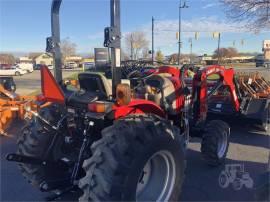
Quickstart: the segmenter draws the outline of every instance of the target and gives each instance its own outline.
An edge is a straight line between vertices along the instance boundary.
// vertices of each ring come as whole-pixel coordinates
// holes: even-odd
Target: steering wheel
[[[140,71],[139,70],[135,70],[131,72],[127,75],[127,79],[134,80],[144,80],[150,77],[158,71],[158,69],[151,68],[151,69],[149,68],[147,69],[143,69]],[[149,71],[147,72],[146,70],[147,70]]]

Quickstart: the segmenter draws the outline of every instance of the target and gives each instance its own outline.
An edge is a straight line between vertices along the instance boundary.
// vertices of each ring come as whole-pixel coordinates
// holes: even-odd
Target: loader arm
[[[208,109],[208,98],[216,92],[220,87],[225,85],[229,87],[230,93],[231,98],[235,111],[239,111],[240,109],[240,105],[237,91],[236,86],[234,82],[234,70],[231,68],[227,69],[223,66],[216,65],[212,65],[204,68],[200,70],[195,74],[192,85],[192,95],[193,107],[193,111],[195,122],[198,122],[206,120]],[[213,75],[215,74],[219,75],[219,79],[217,83],[213,87],[209,93],[209,87],[207,84],[207,79],[209,76]]]

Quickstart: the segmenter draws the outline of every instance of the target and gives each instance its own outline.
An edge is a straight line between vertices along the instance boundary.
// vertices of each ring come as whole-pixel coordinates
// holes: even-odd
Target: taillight
[[[112,103],[108,102],[92,102],[94,103],[89,103],[88,105],[88,109],[90,112],[103,113],[108,112],[111,108],[112,107]]]

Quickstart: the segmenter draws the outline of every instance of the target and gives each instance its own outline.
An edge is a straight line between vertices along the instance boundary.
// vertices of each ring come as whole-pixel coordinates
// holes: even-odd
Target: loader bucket
[[[260,124],[264,123],[264,122],[266,118],[267,111],[270,105],[270,99],[254,98],[253,98],[248,101],[245,107],[245,109],[243,109],[243,116],[244,114],[246,118],[253,120],[254,123]]]

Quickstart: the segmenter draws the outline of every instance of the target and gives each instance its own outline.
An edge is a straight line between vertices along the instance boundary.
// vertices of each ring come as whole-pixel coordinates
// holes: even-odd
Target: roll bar
[[[54,0],[52,1],[51,10],[51,37],[48,37],[46,40],[46,52],[50,53],[53,55],[54,65],[54,76],[57,82],[60,83],[61,83],[62,79],[62,58],[60,44],[60,26],[59,13],[62,0]]]
[[[120,68],[121,58],[121,42],[120,19],[120,0],[110,0],[111,25],[110,27],[106,27],[104,31],[104,35],[105,37],[104,42],[104,46],[111,49],[111,56],[112,80],[112,87],[113,95],[115,98],[116,87],[121,81],[121,72]],[[57,82],[61,84],[62,78],[62,58],[60,44],[60,26],[59,13],[62,1],[63,0],[53,0],[51,8],[51,36],[46,39],[47,42],[46,51],[53,54],[54,64],[54,76]]]

